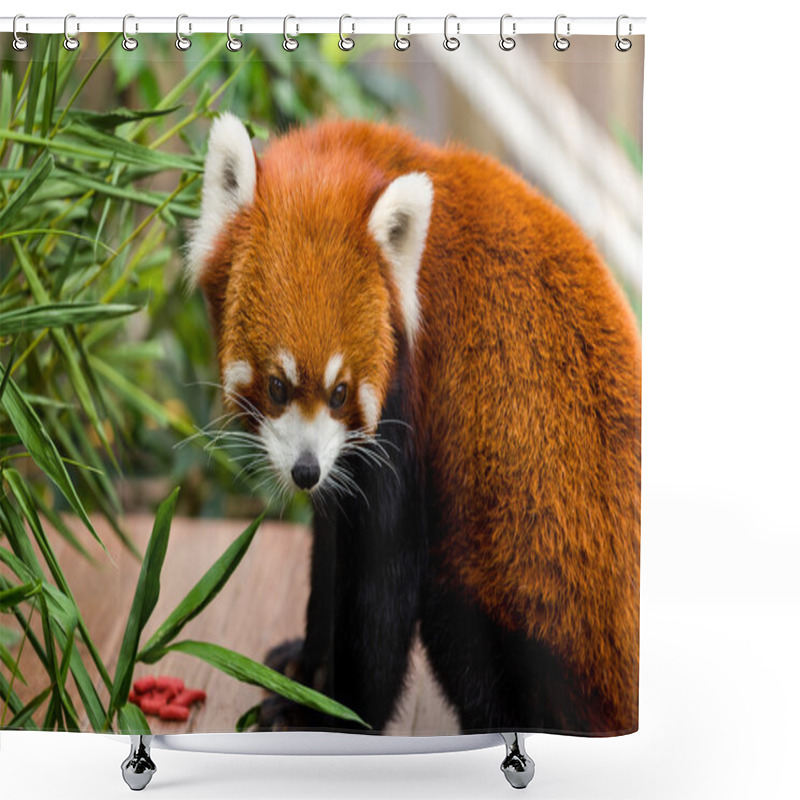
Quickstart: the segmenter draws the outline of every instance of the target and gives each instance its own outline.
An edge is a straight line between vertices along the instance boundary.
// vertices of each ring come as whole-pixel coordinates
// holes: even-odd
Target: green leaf
[[[61,48],[56,38],[52,37],[50,43],[46,73],[45,89],[41,121],[41,128],[44,133],[49,133],[52,125],[53,110],[56,98],[56,94],[58,79],[58,65]]]
[[[11,120],[13,87],[13,73],[7,70],[2,72],[0,79],[0,129],[8,128]]]
[[[37,695],[30,701],[11,718],[7,725],[8,729],[35,729],[36,727],[31,718],[36,711],[49,696],[53,687],[49,684],[44,690]]]
[[[236,732],[245,732],[258,723],[260,714],[261,703],[258,703],[241,715],[236,722],[235,727]]]
[[[102,321],[131,314],[139,310],[138,306],[123,304],[108,304],[84,302],[75,303],[54,303],[24,307],[0,314],[0,336],[4,336],[44,328],[63,327],[69,325],[82,324]]]
[[[150,165],[163,169],[177,169],[182,171],[197,172],[202,172],[202,164],[199,159],[174,154],[151,149],[115,135],[104,133],[79,123],[73,123],[65,132],[72,137],[76,137],[106,152],[108,160],[116,160],[133,164],[139,167]]]
[[[25,115],[24,128],[25,133],[31,134],[35,127],[36,115],[38,103],[38,97],[41,86],[41,81],[45,60],[46,51],[49,46],[49,37],[33,37],[33,47],[31,71],[28,83],[25,107],[26,111]]]
[[[109,456],[113,462],[114,456],[99,417],[90,388],[70,345],[66,332],[58,328],[50,328],[49,334],[64,362],[70,382],[82,407]],[[11,244],[31,289],[34,298],[38,304],[49,304],[51,299],[47,290],[41,282],[34,266],[27,254],[20,246],[16,239],[12,239]]]
[[[117,718],[119,733],[123,734],[138,735],[149,735],[151,731],[145,716],[139,707],[127,701],[117,712]]]
[[[181,105],[165,109],[146,109],[142,110],[123,107],[105,112],[97,112],[85,110],[72,110],[65,116],[69,122],[76,121],[88,127],[100,130],[111,130],[120,125],[131,122],[168,115],[179,109]]]
[[[11,225],[18,213],[24,208],[38,188],[42,185],[50,174],[54,166],[54,160],[52,155],[44,152],[36,161],[14,193],[0,211],[0,231],[7,232],[11,229]]]
[[[42,580],[36,580],[38,581],[25,583],[6,590],[0,591],[0,609],[4,610],[16,605],[35,595],[39,594],[42,590]]]
[[[92,525],[70,479],[65,466],[53,442],[34,410],[22,395],[13,378],[9,378],[0,403],[8,415],[17,434],[30,454],[39,466],[58,487],[72,508],[105,551],[105,546]],[[0,370],[5,378],[5,368],[0,364]]]
[[[265,516],[265,511],[233,542],[183,599],[150,639],[138,655],[138,660],[148,662],[148,655],[160,650],[169,642],[174,639],[187,623],[203,611],[224,586],[233,573],[248,549]]]
[[[0,660],[6,667],[10,675],[14,677],[15,680],[20,681],[27,687],[27,682],[22,674],[19,670],[16,657],[3,645],[0,642]]]
[[[175,509],[179,489],[176,488],[157,510],[152,532],[141,568],[118,659],[109,706],[109,718],[126,702],[130,688],[136,655],[142,630],[149,619],[158,600],[160,589],[160,575],[167,549],[171,522]]]
[[[23,703],[17,694],[13,689],[3,673],[0,671],[0,699],[4,702],[14,715],[19,714],[24,707]],[[27,729],[35,729],[35,725],[30,721],[23,726]],[[5,708],[0,707],[0,723],[3,723],[2,719],[5,713]]]
[[[105,729],[106,713],[98,694],[93,681],[89,675],[77,649],[73,649],[70,658],[70,671],[73,677],[91,725],[95,731],[101,731]],[[64,635],[57,633],[57,638]]]
[[[163,650],[162,654],[173,651],[180,652],[199,658],[219,670],[242,682],[262,687],[316,710],[339,718],[357,722],[368,728],[370,727],[352,710],[314,690],[290,679],[278,672],[245,656],[215,644],[186,640],[169,646]]]
[[[93,179],[88,175],[70,174],[70,182],[76,189],[89,189],[104,195],[122,200],[126,200],[150,206],[157,207],[162,204],[168,195],[162,192],[143,191],[134,187],[120,186]],[[169,206],[172,213],[191,218],[199,218],[200,208],[172,201]],[[60,169],[56,172],[61,173]]]

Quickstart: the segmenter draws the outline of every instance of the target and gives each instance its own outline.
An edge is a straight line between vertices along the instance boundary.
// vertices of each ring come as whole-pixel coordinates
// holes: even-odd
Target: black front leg
[[[397,519],[386,518],[387,502],[361,509],[355,522],[340,521],[337,551],[336,609],[333,636],[333,656],[327,687],[333,697],[355,711],[376,731],[382,730],[388,723],[403,685],[415,623],[418,619],[420,588],[424,557],[418,545],[419,531],[410,530],[410,514],[396,507]]]

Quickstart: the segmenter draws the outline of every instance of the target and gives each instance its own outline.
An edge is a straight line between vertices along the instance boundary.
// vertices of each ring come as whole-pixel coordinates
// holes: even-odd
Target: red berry
[[[155,688],[156,682],[156,678],[150,674],[135,681],[133,687],[138,694],[146,694]]]
[[[141,702],[142,697],[138,694],[132,689],[129,693],[128,700],[129,698],[129,702],[133,703],[138,706]]]
[[[195,689],[186,689],[179,694],[171,701],[174,704],[188,707],[197,702],[203,702],[206,698],[206,694],[204,691]]]
[[[159,712],[160,718],[164,720],[171,720],[184,721],[188,719],[189,715],[189,708],[182,706],[173,704],[169,704],[162,707]]]
[[[184,689],[184,682],[181,678],[172,676],[162,675],[157,678],[155,682],[155,688],[162,691],[171,690],[176,694]]]
[[[141,699],[140,707],[143,713],[153,716],[158,716],[160,711],[165,705],[164,701],[155,699],[151,696],[147,696]]]

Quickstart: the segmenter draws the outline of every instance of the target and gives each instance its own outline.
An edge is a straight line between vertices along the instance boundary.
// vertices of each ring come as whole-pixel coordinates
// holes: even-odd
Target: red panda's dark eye
[[[269,382],[269,393],[272,400],[279,405],[285,405],[288,398],[288,393],[286,385],[277,377],[270,377]]]
[[[341,383],[334,389],[329,402],[330,407],[335,410],[341,408],[346,398],[347,392],[347,388],[345,383]]]

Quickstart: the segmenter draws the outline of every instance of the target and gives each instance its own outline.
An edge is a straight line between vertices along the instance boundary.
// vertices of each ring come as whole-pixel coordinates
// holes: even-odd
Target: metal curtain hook
[[[445,17],[444,24],[444,40],[443,45],[445,49],[451,52],[457,50],[460,46],[460,41],[457,37],[457,35],[452,37],[448,35],[448,26],[451,19],[457,19],[456,14],[449,14]],[[460,34],[460,22],[456,21],[456,34]]]
[[[176,38],[175,45],[178,50],[185,51],[189,49],[192,43],[191,40],[181,34],[180,28],[181,20],[188,18],[188,14],[179,14],[176,19]],[[191,23],[189,26],[189,32],[191,32]]]
[[[63,45],[66,50],[70,51],[74,51],[78,49],[80,45],[78,39],[70,35],[68,31],[69,20],[76,18],[76,14],[67,14],[64,19],[64,38]],[[79,25],[76,23],[76,33],[79,29]]]
[[[512,14],[503,14],[500,20],[500,38],[499,45],[500,49],[507,52],[513,50],[516,45],[516,40],[511,36],[505,35],[504,30],[504,24],[507,19],[512,19]],[[516,23],[512,21],[512,34],[516,34]]]
[[[343,28],[344,20],[348,19],[352,20],[352,16],[345,14],[339,18],[339,41],[338,46],[343,51],[349,51],[353,49],[355,45],[354,39],[350,37],[345,37],[343,33]],[[353,33],[355,29],[354,23],[351,23],[351,29]]]
[[[231,29],[232,21],[240,18],[235,15],[228,16],[227,25],[227,38],[228,40],[226,46],[229,51],[233,52],[237,52],[242,49],[243,45],[242,40],[232,36]],[[242,28],[240,24],[240,33]]]
[[[121,46],[127,51],[134,51],[138,46],[138,39],[128,36],[127,29],[127,23],[129,19],[135,19],[134,15],[130,14],[126,14],[123,18],[122,25],[122,39]],[[138,30],[138,24],[135,29]]]
[[[623,19],[629,19],[627,15],[621,15],[617,18],[616,25],[616,39],[615,46],[618,51],[622,52],[626,52],[630,50],[632,46],[631,40],[626,38],[621,38],[620,31],[620,24]],[[629,21],[628,26],[628,35],[632,34],[632,27]]]
[[[288,52],[294,52],[299,46],[299,40],[288,35],[288,21],[297,19],[293,15],[288,15],[284,18],[283,31],[284,40],[282,44],[283,48]]]
[[[406,15],[398,15],[395,19],[395,26],[394,33],[395,37],[394,46],[397,51],[406,51],[411,45],[410,39],[399,35],[399,21],[402,19],[408,19]],[[407,23],[408,34],[410,35],[410,23]]]
[[[554,44],[555,49],[560,52],[566,51],[569,47],[570,43],[568,39],[561,36],[558,31],[559,21],[568,17],[564,14],[560,14],[555,17],[554,28],[554,33],[555,37]],[[566,27],[566,35],[570,36],[570,24],[568,20]]]
[[[25,19],[24,15],[19,14],[14,16],[12,26],[13,41],[12,45],[15,50],[20,51],[27,49],[29,43],[26,39],[19,36],[17,30],[18,20]]]

